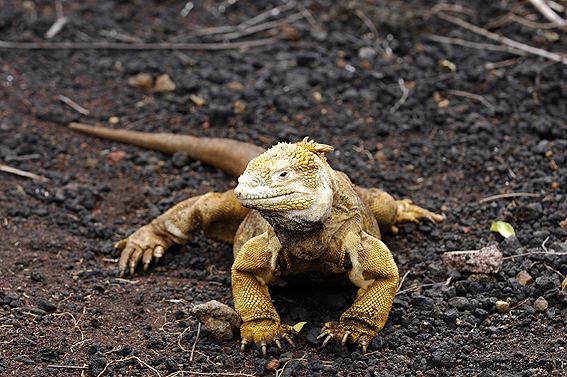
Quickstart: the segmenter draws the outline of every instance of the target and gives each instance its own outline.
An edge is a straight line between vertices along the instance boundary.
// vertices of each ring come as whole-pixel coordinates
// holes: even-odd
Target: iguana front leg
[[[274,343],[282,350],[280,337],[293,344],[289,335],[293,330],[290,326],[281,324],[281,320],[272,303],[270,294],[267,285],[279,281],[280,272],[277,262],[281,245],[276,237],[270,237],[268,231],[251,239],[243,245],[236,258],[232,268],[232,285],[235,310],[241,317],[243,322],[240,329],[242,339],[240,348],[244,350],[246,345],[254,342],[265,356],[268,345]]]
[[[152,261],[160,259],[168,248],[174,244],[182,244],[188,242],[193,238],[193,234],[196,229],[201,227],[207,237],[233,244],[237,228],[250,210],[241,206],[234,195],[233,189],[223,193],[210,193],[188,199],[176,205],[155,219],[149,224],[142,227],[127,238],[117,243],[115,248],[124,248],[119,261],[120,277],[129,269],[132,275],[141,259],[146,270]]]
[[[343,247],[350,258],[352,265],[349,275],[350,280],[360,288],[354,303],[341,317],[338,322],[328,322],[323,329],[319,338],[325,337],[324,346],[330,341],[340,341],[343,345],[347,343],[356,343],[365,354],[368,345],[374,337],[384,326],[391,308],[398,285],[398,271],[391,253],[383,242],[363,232],[360,236],[352,232],[345,236]]]

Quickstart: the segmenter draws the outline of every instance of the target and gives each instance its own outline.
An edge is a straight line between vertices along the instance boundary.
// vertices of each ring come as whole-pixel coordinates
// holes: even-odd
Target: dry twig
[[[457,17],[452,16],[442,12],[438,12],[434,15],[444,20],[452,23],[478,34],[499,42],[511,48],[521,50],[531,54],[539,56],[567,65],[567,57],[538,48],[516,41],[472,24]]]
[[[48,30],[44,35],[46,39],[51,39],[61,31],[66,23],[67,23],[69,19],[63,15],[62,6],[61,1],[58,1],[55,6],[56,8],[56,12],[57,16],[56,20],[52,26]]]
[[[548,6],[545,1],[539,0],[528,0],[544,17],[560,26],[567,26],[567,21],[563,19]]]
[[[61,365],[49,365],[46,367],[50,368],[61,369],[81,370],[88,370],[89,368],[85,366],[81,366]]]
[[[399,100],[390,110],[391,113],[393,113],[403,105],[407,99],[409,95],[409,90],[405,85],[404,80],[400,78],[398,81],[399,86],[401,91],[402,91],[402,96]]]
[[[201,329],[201,322],[199,322],[196,337],[194,343],[192,347],[189,361],[192,362],[193,360],[195,350],[197,343],[198,342]]]
[[[273,21],[248,27],[244,29],[231,33],[219,35],[211,39],[214,40],[231,40],[236,39],[259,32],[268,30],[276,28],[281,26],[285,24],[289,24],[304,17],[301,13],[295,13],[281,20]]]
[[[465,97],[473,99],[478,101],[482,103],[493,113],[495,109],[493,105],[483,97],[479,95],[463,91],[455,90],[449,90],[448,92],[453,95]]]
[[[86,109],[82,107],[73,101],[69,98],[63,95],[58,95],[58,99],[71,107],[78,112],[84,115],[88,115],[90,114],[89,110]]]
[[[0,41],[0,48],[13,49],[99,49],[122,50],[204,50],[213,51],[235,49],[258,47],[267,45],[275,42],[277,38],[266,38],[257,40],[249,41],[226,43],[135,43],[131,44],[125,43],[93,42],[62,42],[58,43],[44,42],[18,42]]]
[[[28,172],[15,168],[2,164],[0,164],[0,171],[2,171],[24,177],[42,181],[47,182],[51,181],[50,180],[50,179]]]
[[[471,48],[483,50],[507,52],[522,56],[526,56],[528,54],[524,51],[507,47],[506,46],[490,44],[473,42],[457,38],[438,36],[439,35],[429,35],[429,39],[437,42],[458,45]]]
[[[519,197],[523,196],[534,197],[538,197],[542,196],[540,194],[528,193],[506,193],[504,194],[500,194],[484,198],[479,201],[479,203],[482,203],[494,200],[513,197]]]

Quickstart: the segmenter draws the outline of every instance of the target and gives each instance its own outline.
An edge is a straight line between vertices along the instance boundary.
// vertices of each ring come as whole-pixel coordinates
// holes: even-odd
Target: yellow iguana
[[[299,277],[305,282],[318,282],[344,279],[359,287],[355,302],[338,320],[326,323],[319,338],[324,338],[323,345],[331,341],[357,344],[365,353],[369,342],[385,325],[398,285],[398,271],[390,251],[380,239],[382,232],[396,230],[394,223],[427,220],[434,223],[443,221],[443,217],[414,205],[408,200],[395,200],[387,193],[375,188],[368,189],[354,186],[346,175],[330,168],[323,153],[332,151],[333,147],[305,139],[294,144],[280,143],[265,151],[254,145],[226,139],[201,139],[183,135],[151,134],[116,130],[73,123],[70,127],[99,137],[131,143],[167,152],[186,151],[190,157],[207,162],[239,177],[237,188],[223,193],[210,193],[188,199],[176,205],[116,245],[123,249],[119,263],[120,274],[133,273],[140,259],[146,269],[152,260],[158,260],[171,245],[189,242],[198,228],[202,228],[207,237],[234,244],[234,263],[232,267],[232,286],[235,309],[243,321],[240,329],[242,349],[253,342],[265,353],[268,345],[275,343],[280,349],[282,338],[290,342],[291,327],[282,323],[271,301],[268,286]]]

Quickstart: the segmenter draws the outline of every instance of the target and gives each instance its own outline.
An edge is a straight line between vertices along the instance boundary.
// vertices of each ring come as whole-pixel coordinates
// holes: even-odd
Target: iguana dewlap
[[[243,321],[241,326],[242,348],[253,342],[265,353],[267,345],[275,343],[281,349],[281,338],[290,341],[291,327],[283,324],[271,301],[269,286],[289,279],[320,282],[326,280],[348,279],[359,288],[354,304],[336,321],[327,323],[321,334],[324,346],[331,341],[358,344],[364,353],[372,338],[383,328],[389,314],[398,284],[398,271],[391,253],[380,239],[381,231],[393,229],[395,222],[428,220],[434,222],[442,221],[443,217],[411,204],[408,200],[395,201],[389,194],[375,188],[367,189],[354,186],[346,175],[331,168],[323,155],[334,149],[330,146],[306,140],[293,144],[280,143],[252,160],[238,180],[239,184],[235,189],[222,193],[210,193],[183,201],[118,243],[117,247],[124,248],[119,263],[121,276],[128,268],[132,274],[141,259],[146,269],[152,261],[160,258],[169,246],[189,242],[199,227],[209,237],[234,244],[234,263],[232,267],[232,285],[235,308]]]

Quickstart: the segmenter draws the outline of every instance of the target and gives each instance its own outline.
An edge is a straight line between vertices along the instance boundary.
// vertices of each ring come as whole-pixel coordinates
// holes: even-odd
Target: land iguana
[[[209,193],[182,201],[117,244],[123,250],[118,264],[121,277],[128,269],[132,275],[141,259],[145,270],[153,260],[158,260],[171,245],[189,242],[199,227],[207,237],[233,244],[232,286],[235,309],[242,319],[241,332],[241,349],[254,342],[265,355],[268,344],[276,344],[281,350],[281,339],[293,344],[289,335],[293,332],[292,327],[282,323],[272,303],[268,286],[299,278],[304,282],[317,282],[336,280],[350,281],[359,288],[355,301],[339,320],[326,323],[320,334],[324,346],[330,342],[355,343],[364,353],[373,338],[385,325],[398,285],[398,270],[390,251],[380,238],[382,233],[396,230],[395,223],[428,220],[436,224],[445,218],[415,205],[409,200],[396,200],[384,191],[355,186],[344,173],[332,170],[323,153],[332,151],[333,147],[305,139],[296,143],[279,143],[266,151],[251,144],[225,139],[203,139],[182,135],[141,133],[72,123],[71,128],[100,137],[134,144],[171,153],[183,150],[191,157],[207,162],[239,178],[237,188],[223,193]]]

